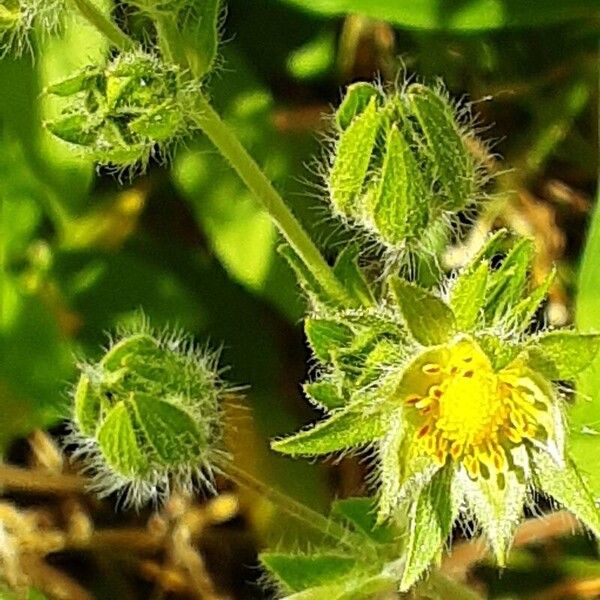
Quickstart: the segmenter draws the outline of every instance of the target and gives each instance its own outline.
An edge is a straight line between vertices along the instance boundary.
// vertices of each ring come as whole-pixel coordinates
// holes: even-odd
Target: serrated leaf
[[[583,334],[573,331],[554,331],[545,334],[529,342],[526,348],[529,355],[529,368],[540,373],[550,380],[570,380],[591,364],[600,349],[600,334]]]
[[[139,423],[147,441],[163,463],[173,465],[201,459],[206,442],[202,438],[199,428],[189,414],[183,409],[171,403],[138,393],[131,400],[136,419]]]
[[[262,553],[260,559],[262,563],[275,578],[291,592],[295,592],[326,584],[330,584],[351,573],[358,566],[355,558],[337,554],[319,553],[308,555],[273,553]]]
[[[357,82],[349,85],[346,90],[344,97],[339,107],[336,111],[335,116],[336,123],[341,131],[346,130],[354,118],[363,113],[373,98],[377,100],[381,98],[381,93],[373,84],[366,82]]]
[[[140,449],[131,417],[124,402],[120,400],[110,411],[98,431],[98,443],[107,464],[117,472],[127,477],[141,476],[148,470],[148,463],[147,458]]]
[[[360,251],[360,247],[356,244],[350,244],[344,248],[337,258],[336,262],[333,269],[335,275],[348,291],[350,295],[356,302],[356,306],[364,306],[368,307],[374,305],[375,301],[373,294],[358,264],[358,259]]]
[[[376,519],[377,515],[377,507],[372,498],[356,497],[341,500],[337,500],[332,503],[331,516],[336,517],[340,517],[349,522],[357,529],[379,544],[393,543],[400,533],[390,526],[378,524]]]
[[[410,508],[408,517],[409,521],[409,530],[405,558],[405,566],[400,583],[400,591],[407,591],[418,581],[429,567],[440,558],[444,544],[450,533],[455,516],[451,490],[451,474],[446,468],[437,473],[429,483],[423,489]]]
[[[490,324],[494,324],[507,319],[511,313],[511,309],[520,303],[527,291],[532,260],[535,253],[535,245],[531,239],[522,239],[516,242],[503,261],[499,269],[489,275],[486,296],[486,315]]]
[[[375,193],[369,196],[369,215],[382,238],[390,245],[401,245],[408,238],[414,238],[421,235],[428,222],[431,209],[427,202],[429,195],[429,185],[425,183],[421,169],[410,145],[396,125],[393,125],[389,130],[386,142],[380,182]]]
[[[330,381],[318,381],[304,384],[303,389],[305,393],[315,403],[328,411],[330,411],[343,406],[347,403],[347,399],[341,394],[336,384]]]
[[[445,195],[444,208],[455,211],[463,209],[471,202],[477,178],[473,156],[466,145],[457,123],[454,110],[451,105],[439,92],[420,84],[414,84],[408,89],[407,96],[410,108],[417,119],[426,139],[426,150],[431,164],[435,166],[437,176]]]
[[[600,537],[600,511],[586,483],[574,463],[570,460],[566,460],[564,466],[558,466],[554,460],[546,453],[542,451],[533,451],[531,455],[535,469],[534,474],[539,489],[550,496],[557,502],[576,516],[596,537]]]
[[[309,456],[326,454],[367,444],[381,437],[386,432],[386,426],[383,420],[383,416],[378,414],[370,414],[364,403],[356,403],[332,413],[328,418],[307,429],[288,437],[271,443],[272,449],[284,454]]]
[[[489,266],[486,262],[481,262],[476,268],[468,269],[459,276],[454,285],[451,292],[449,304],[456,318],[458,329],[462,331],[469,331],[475,326],[481,315],[484,305]]]
[[[391,277],[390,285],[410,333],[420,343],[424,345],[437,345],[443,343],[456,333],[456,321],[451,309],[439,298],[430,292],[397,277]]]
[[[378,110],[376,98],[372,98],[364,111],[352,121],[348,127],[340,136],[336,149],[335,161],[331,169],[329,180],[329,185],[331,201],[337,212],[350,217],[355,216],[355,200],[361,192],[365,181],[382,118]]]
[[[342,323],[332,320],[313,318],[308,318],[305,322],[305,330],[308,341],[316,357],[323,362],[328,362],[332,360],[332,353],[341,348],[349,346],[352,342],[354,338],[354,334],[351,329]]]
[[[527,494],[528,462],[526,450],[522,446],[513,450],[512,455],[517,469],[512,468],[504,473],[491,473],[487,479],[481,477],[473,481],[467,476],[462,477],[460,484],[465,496],[467,503],[490,543],[497,562],[500,566],[505,566],[507,556],[515,529],[521,520]]]

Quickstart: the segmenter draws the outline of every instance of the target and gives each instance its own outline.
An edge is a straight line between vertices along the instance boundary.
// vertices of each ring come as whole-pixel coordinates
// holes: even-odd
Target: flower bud
[[[456,111],[443,92],[416,83],[387,95],[371,84],[357,83],[350,86],[336,114],[337,137],[328,178],[328,186],[333,210],[337,215],[371,233],[384,247],[394,250],[421,248],[429,237],[459,212],[471,207],[477,198],[481,167],[467,145],[468,132],[458,121]]]
[[[152,154],[159,146],[168,144],[186,134],[191,127],[188,116],[193,84],[184,80],[179,67],[164,64],[160,59],[153,55],[137,51],[121,54],[104,69],[88,66],[70,77],[49,87],[47,94],[68,98],[69,102],[57,119],[46,124],[47,128],[55,135],[67,142],[80,146],[100,163],[122,168],[137,164],[145,165]]]
[[[219,399],[223,389],[216,367],[216,355],[195,349],[190,339],[172,334],[156,335],[145,323],[131,331],[121,334],[98,363],[81,365],[81,374],[73,395],[73,432],[67,442],[78,445],[74,457],[83,459],[85,471],[92,474],[92,489],[104,496],[116,491],[124,498],[124,503],[139,505],[150,499],[162,498],[173,486],[188,492],[197,481],[210,482],[212,458],[216,456],[221,433]]]

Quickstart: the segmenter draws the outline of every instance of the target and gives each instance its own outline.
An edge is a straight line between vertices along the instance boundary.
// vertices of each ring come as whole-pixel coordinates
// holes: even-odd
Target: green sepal
[[[489,265],[485,262],[481,262],[478,266],[465,270],[457,279],[451,291],[449,302],[451,308],[456,318],[457,326],[460,331],[469,331],[473,329],[481,317],[485,301],[485,296],[489,269]]]
[[[538,489],[551,497],[557,502],[576,516],[596,537],[600,539],[600,510],[596,504],[594,498],[580,472],[571,459],[566,459],[564,465],[559,465],[546,453],[542,451],[532,451],[531,455],[534,465],[534,476]]]
[[[367,444],[383,436],[387,428],[382,414],[370,414],[364,402],[359,402],[334,412],[326,419],[307,429],[285,438],[271,442],[271,448],[283,454],[312,456],[326,454]]]
[[[97,125],[90,121],[90,116],[85,114],[70,114],[44,123],[45,126],[52,134],[66,142],[82,146],[90,146],[96,141],[97,135]]]
[[[421,235],[428,222],[431,208],[427,203],[428,189],[417,161],[410,145],[396,125],[393,125],[388,132],[381,176],[376,192],[370,195],[368,211],[376,229],[384,240],[391,245],[401,245],[408,238],[414,238]]]
[[[357,559],[340,554],[318,553],[308,555],[275,553],[266,552],[260,555],[261,562],[276,579],[282,585],[290,592],[297,592],[305,589],[332,583],[341,578],[350,574],[357,566]]]
[[[46,93],[62,97],[67,97],[91,89],[98,86],[101,70],[98,66],[88,65],[77,72],[73,75],[59,82],[50,85],[45,89]]]
[[[453,107],[439,92],[420,84],[413,84],[408,88],[407,96],[409,107],[417,120],[426,140],[426,152],[434,168],[445,195],[444,208],[454,211],[463,209],[471,202],[477,179],[476,168],[473,157],[459,129]]]
[[[338,385],[330,381],[325,380],[321,381],[311,382],[303,385],[303,391],[310,399],[314,403],[328,411],[344,406],[348,401],[340,391]]]
[[[206,444],[202,437],[198,427],[190,415],[182,408],[172,403],[141,394],[136,394],[130,401],[140,426],[148,443],[156,453],[160,462],[166,465],[175,465],[201,459]]]
[[[184,120],[181,109],[170,101],[167,101],[145,112],[141,115],[131,121],[128,125],[130,131],[155,142],[159,142],[168,140],[176,136],[183,126]]]
[[[87,436],[91,436],[95,435],[101,416],[101,399],[92,386],[89,378],[86,374],[82,374],[78,382],[74,395],[74,420],[80,432]]]
[[[328,362],[332,360],[332,353],[351,344],[354,338],[354,333],[350,328],[340,322],[326,319],[312,318],[305,319],[305,332],[309,343],[316,357],[323,362]]]
[[[522,351],[522,345],[513,343],[500,338],[496,335],[490,334],[475,335],[475,339],[490,360],[493,368],[497,371],[505,367],[515,359]]]
[[[383,99],[381,93],[373,84],[365,82],[356,82],[348,86],[343,99],[335,114],[335,120],[338,127],[341,131],[345,131],[356,117],[363,113],[374,97],[376,101]]]
[[[528,460],[526,449],[522,446],[513,450],[512,456],[515,463],[506,473],[491,473],[488,478],[479,477],[475,481],[463,474],[460,484],[468,505],[472,511],[478,523],[488,539],[496,560],[499,566],[505,566],[508,553],[515,529],[521,520],[523,511],[527,496],[527,482]]]
[[[340,253],[333,268],[333,272],[346,289],[351,297],[355,302],[357,306],[363,306],[368,307],[375,305],[375,300],[372,292],[358,264],[358,259],[360,252],[360,247],[356,244],[349,244]]]
[[[395,276],[389,279],[389,282],[403,317],[410,332],[416,341],[426,346],[442,344],[450,339],[456,332],[456,320],[449,306],[430,292]]]
[[[400,533],[391,526],[387,524],[383,525],[377,522],[377,506],[372,498],[360,497],[354,497],[341,500],[335,500],[332,505],[331,516],[341,518],[350,523],[353,527],[367,536],[376,543],[381,544],[386,544],[394,542]]]
[[[524,238],[517,241],[504,259],[500,267],[489,275],[486,296],[486,315],[490,324],[494,324],[504,321],[510,313],[512,307],[516,306],[526,294],[529,281],[529,274],[535,251],[535,247],[532,240]]]
[[[395,592],[396,588],[396,579],[385,574],[371,575],[373,576],[352,574],[346,579],[337,584],[320,586],[301,591],[285,597],[282,600],[372,600],[379,597],[383,594],[389,594]]]
[[[113,372],[128,366],[134,361],[145,361],[144,357],[153,355],[159,357],[159,349],[156,339],[147,334],[142,333],[124,337],[122,340],[112,346],[109,351],[105,354],[100,363],[105,370]]]
[[[405,557],[405,564],[400,583],[400,591],[407,591],[418,581],[429,567],[440,559],[444,544],[450,533],[456,514],[451,488],[452,474],[449,469],[442,469],[436,473],[432,479],[421,491],[410,507],[408,517],[409,529]]]
[[[528,355],[528,364],[530,368],[551,380],[571,380],[591,364],[600,349],[600,334],[583,334],[572,331],[553,331],[531,340],[526,347]]]
[[[476,268],[482,261],[489,263],[494,257],[500,254],[505,254],[507,250],[514,242],[514,237],[512,233],[506,229],[500,229],[489,235],[484,244],[471,260],[467,268],[470,269]]]
[[[336,211],[348,217],[356,217],[355,201],[362,191],[375,145],[382,118],[377,108],[376,98],[372,98],[364,111],[352,121],[348,127],[340,136],[337,146],[335,160],[330,172],[329,183],[331,201]]]
[[[388,522],[400,505],[404,505],[414,499],[423,487],[429,483],[440,467],[436,464],[426,455],[415,455],[411,452],[412,440],[411,431],[405,436],[402,431],[402,423],[403,417],[399,412],[390,418],[387,435],[380,440],[378,450],[379,457],[380,481],[378,492],[378,504],[377,523]]]
[[[120,401],[110,410],[98,431],[97,437],[98,445],[107,464],[118,473],[126,477],[143,477],[148,470],[149,466],[147,457],[140,447],[136,430],[128,409],[124,401]]]

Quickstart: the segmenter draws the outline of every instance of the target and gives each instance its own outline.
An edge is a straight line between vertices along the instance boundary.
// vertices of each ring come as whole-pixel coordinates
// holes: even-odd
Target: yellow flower
[[[491,473],[506,472],[510,467],[510,450],[525,440],[544,445],[554,437],[554,418],[547,391],[542,390],[544,382],[518,361],[495,373],[489,359],[475,341],[465,337],[454,343],[424,353],[410,369],[404,388],[402,400],[407,409],[407,417],[415,426],[413,453],[429,455],[440,467],[450,461],[462,465],[471,478],[489,477]]]

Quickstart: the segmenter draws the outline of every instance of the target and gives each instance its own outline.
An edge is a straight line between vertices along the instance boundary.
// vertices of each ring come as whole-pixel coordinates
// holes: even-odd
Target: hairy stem
[[[271,183],[228,126],[220,117],[203,95],[199,94],[197,105],[201,112],[196,122],[234,169],[249,189],[261,203],[283,236],[310,270],[319,283],[330,296],[342,302],[347,299],[347,293],[311,239]]]
[[[335,540],[344,545],[349,544],[354,545],[352,538],[356,537],[347,528],[317,512],[279,491],[269,486],[228,460],[218,460],[218,466],[228,478],[238,485],[257,493],[271,502],[286,513],[324,535]],[[364,545],[366,541],[361,538],[360,542]]]
[[[71,0],[83,17],[107,38],[113,45],[122,50],[130,50],[136,47],[135,42],[108,18],[89,0]]]

